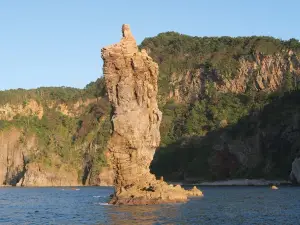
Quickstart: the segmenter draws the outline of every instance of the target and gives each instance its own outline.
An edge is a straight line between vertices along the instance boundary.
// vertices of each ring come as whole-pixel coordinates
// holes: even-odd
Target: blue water
[[[300,187],[282,187],[278,190],[272,190],[268,187],[201,187],[206,197],[202,198],[195,198],[184,204],[172,204],[145,206],[114,206],[105,204],[109,195],[113,192],[113,188],[99,187],[80,187],[80,190],[65,189],[59,188],[0,188],[0,224],[118,224],[125,225],[140,224],[144,225],[157,224],[244,224],[300,224]]]

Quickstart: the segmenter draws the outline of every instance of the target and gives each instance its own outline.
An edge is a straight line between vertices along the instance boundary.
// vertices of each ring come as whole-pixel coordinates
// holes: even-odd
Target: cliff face
[[[84,111],[86,107],[93,103],[97,102],[98,99],[92,98],[84,100],[80,99],[76,102],[71,105],[68,105],[64,103],[59,103],[55,101],[47,101],[42,104],[38,103],[35,99],[30,99],[21,104],[13,104],[7,103],[1,106],[0,107],[0,120],[8,121],[12,121],[16,116],[24,116],[22,117],[37,116],[41,120],[43,116],[45,111],[44,107],[49,108],[61,113],[66,116],[73,117],[80,116]]]
[[[39,163],[30,163],[26,165],[24,175],[17,184],[17,186],[28,186],[26,187],[35,186],[81,186],[82,184],[79,179],[78,176],[77,169],[75,168],[69,168],[66,166],[60,166],[59,168],[55,167],[45,167],[43,164]]]
[[[255,53],[255,61],[250,61],[243,58],[239,59],[239,65],[237,71],[237,76],[233,79],[224,81],[224,84],[218,85],[217,90],[224,91],[222,92],[229,91],[235,93],[244,93],[249,85],[253,86],[254,90],[261,91],[272,92],[280,89],[284,84],[287,73],[290,73],[294,75],[293,82],[298,82],[300,74],[300,61],[298,56],[294,52],[290,50],[285,52],[276,53],[272,55],[265,55],[261,53]]]
[[[108,145],[109,156],[115,172],[115,193],[111,201],[114,204],[145,204],[166,202],[185,201],[189,193],[178,187],[176,188],[168,186],[165,182],[156,180],[154,176],[149,172],[149,167],[154,155],[155,149],[159,146],[160,140],[159,126],[161,121],[162,115],[158,107],[156,99],[158,90],[157,86],[158,66],[147,54],[143,49],[140,53],[128,25],[123,25],[122,29],[123,37],[120,43],[109,46],[102,49],[102,57],[104,61],[103,71],[109,98],[113,108],[113,114],[112,118],[113,128],[113,133]],[[199,191],[194,190],[196,194],[202,195]]]
[[[71,105],[66,104],[62,103],[57,104],[57,103],[53,101],[48,104],[48,107],[51,109],[56,109],[54,110],[61,113],[64,115],[71,117],[77,117],[84,113],[84,111],[87,109],[85,108],[89,106],[92,104],[97,102],[97,99],[95,98],[91,98],[85,100],[79,99],[78,101]]]
[[[59,96],[60,91],[64,93],[66,88],[56,89],[58,93],[52,93],[45,97],[46,92],[40,96],[35,96],[36,90],[22,90],[20,94],[18,90],[12,90],[0,92],[1,97],[0,108],[0,185],[27,186],[44,186],[113,185],[112,176],[112,169],[107,166],[104,154],[106,148],[106,144],[110,128],[110,124],[108,119],[109,107],[106,100],[98,96],[93,98],[89,98],[79,95],[72,98],[68,96],[73,94],[67,93],[67,96]],[[111,175],[111,179],[107,178],[109,173]],[[57,96],[55,101],[52,96]]]
[[[163,142],[156,155],[152,168],[157,175],[163,175],[170,179],[184,179],[189,180],[243,178],[280,178],[287,179],[292,168],[292,163],[299,151],[297,139],[299,135],[296,128],[298,123],[298,107],[295,98],[287,104],[287,96],[295,96],[290,92],[299,92],[300,70],[300,46],[298,41],[283,41],[268,37],[241,37],[237,38],[223,37],[192,37],[172,32],[166,32],[152,38],[146,38],[140,46],[146,49],[150,56],[159,63],[160,70],[159,83],[160,101],[164,115],[161,132]],[[274,110],[267,113],[268,105],[273,106]],[[293,172],[291,176],[295,181],[297,177]],[[286,103],[280,101],[284,99]]]
[[[82,172],[87,165],[84,163],[81,165],[72,164],[63,162],[60,156],[50,151],[46,156],[40,157],[42,146],[38,143],[38,139],[35,134],[27,135],[19,128],[12,127],[0,132],[0,185],[23,186],[70,186],[93,185],[109,186],[113,185],[113,178],[114,176],[112,168],[107,166],[102,166],[97,170],[92,170],[96,165],[95,160],[89,163],[89,170]],[[82,149],[78,148],[81,151],[85,152],[87,151],[85,147],[81,146]],[[94,150],[99,147],[94,146]],[[86,179],[82,178],[86,175]]]
[[[238,38],[222,37],[193,37],[172,32],[166,32],[152,38],[147,38],[142,42],[141,47],[146,49],[150,56],[159,63],[160,71],[159,85],[161,97],[160,98],[161,102],[165,103],[167,99],[172,99],[182,103],[187,103],[203,97],[213,88],[219,92],[227,92],[239,94],[244,93],[249,89],[257,91],[272,92],[281,89],[286,81],[286,78],[289,72],[292,78],[292,83],[296,85],[299,81],[300,71],[300,56],[298,42],[294,45],[274,38],[266,37],[242,37]]]
[[[36,116],[40,119],[43,117],[44,111],[42,106],[36,101],[32,99],[31,98],[28,102],[21,104],[13,104],[7,103],[2,106],[0,106],[0,120],[9,120],[7,121],[13,120],[14,117],[18,115],[27,116]]]
[[[28,162],[28,157],[32,152],[36,151],[36,140],[33,136],[25,138],[24,134],[19,130],[14,128],[6,131],[0,131],[0,185],[4,184],[5,185],[16,185],[24,175],[25,171],[26,171],[25,167]]]
[[[288,179],[291,171],[291,179],[297,181],[299,174],[297,168],[297,160],[293,160],[299,156],[299,139],[300,135],[299,128],[299,92],[287,93],[283,96],[275,99],[267,105],[259,112],[250,114],[238,123],[230,128],[226,128],[217,133],[212,134],[215,143],[211,144],[213,154],[223,152],[226,150],[234,156],[238,165],[234,169],[233,167],[229,176],[250,177],[281,178]],[[215,173],[217,176],[224,167],[220,164]]]
[[[179,102],[190,102],[203,97],[209,88],[208,84],[214,87],[216,91],[225,93],[228,92],[238,94],[244,93],[250,88],[256,91],[263,91],[269,93],[279,90],[283,87],[287,73],[292,73],[292,84],[300,82],[300,61],[299,56],[292,51],[287,51],[269,55],[265,55],[261,53],[256,53],[253,60],[248,60],[242,57],[238,60],[238,64],[234,72],[236,73],[233,78],[231,73],[221,72],[215,69],[207,70],[204,65],[196,69],[186,67],[184,71],[171,73],[169,84],[170,89],[166,99],[173,99]]]
[[[132,157],[142,158],[141,162],[150,162],[155,148],[160,145],[153,168],[156,174],[175,179],[221,179],[237,177],[268,177],[272,175],[286,179],[292,167],[293,160],[298,157],[298,105],[297,100],[288,105],[282,104],[267,115],[263,114],[264,107],[275,100],[270,98],[277,94],[286,95],[293,91],[299,91],[300,63],[300,45],[298,41],[283,41],[268,37],[192,37],[172,32],[164,33],[152,38],[146,38],[141,45],[146,51],[139,52],[131,33],[124,29],[124,41],[105,50],[109,82],[109,94],[115,109],[113,124],[116,130],[114,136],[121,135],[131,148],[147,148],[148,153],[144,152],[136,156],[133,150],[127,150],[133,154],[125,159],[125,165],[132,163]],[[112,185],[114,175],[105,158],[106,143],[109,138],[111,128],[110,117],[110,106],[105,97],[106,90],[103,77],[91,83],[83,90],[63,87],[59,88],[41,88],[30,90],[19,90],[0,91],[0,129],[3,135],[0,151],[2,163],[0,183],[26,185],[59,185],[66,180],[65,185],[71,184],[98,185]],[[125,175],[136,168],[145,172],[149,170],[137,162],[132,168],[124,170]],[[296,159],[291,176],[292,180],[299,180]],[[158,99],[159,107],[165,116],[161,117],[153,98],[154,94]],[[151,58],[158,63],[160,71],[158,76],[157,65],[151,62]],[[161,139],[157,133],[159,122]],[[276,117],[276,122],[267,119]],[[136,117],[142,120],[132,120]],[[158,88],[155,83],[157,79]]]
[[[5,131],[0,131],[0,185],[25,186],[69,186],[80,185],[76,169],[66,169],[62,167],[58,168],[55,166],[46,167],[41,163],[31,162],[34,155],[38,154],[39,149],[37,137],[25,135],[19,128],[12,128]],[[50,157],[49,160],[53,159],[55,157]]]
[[[233,124],[219,128],[209,132],[203,136],[186,137],[170,145],[163,147],[159,150],[154,163],[152,167],[156,174],[165,176],[169,179],[202,180],[220,180],[238,178],[250,178],[280,179],[291,180],[295,182],[299,182],[299,154],[300,145],[299,139],[300,135],[299,128],[299,103],[300,91],[285,92],[283,96],[277,96],[271,101],[259,110],[250,112]]]

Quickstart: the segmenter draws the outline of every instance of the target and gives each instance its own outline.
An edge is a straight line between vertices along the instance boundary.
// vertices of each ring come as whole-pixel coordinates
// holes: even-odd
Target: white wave
[[[94,204],[105,206],[111,205],[112,204],[106,203],[96,203]]]

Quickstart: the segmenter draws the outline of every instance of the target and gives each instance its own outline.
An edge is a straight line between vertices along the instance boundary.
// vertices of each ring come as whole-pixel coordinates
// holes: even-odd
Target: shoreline
[[[295,185],[291,182],[286,180],[275,180],[255,179],[233,179],[231,180],[224,180],[208,182],[209,181],[203,182],[199,182],[201,183],[195,182],[171,182],[173,181],[167,182],[174,185],[191,186],[263,186],[282,185]]]
[[[290,185],[297,186],[297,184],[293,184],[293,183],[287,180],[276,180],[256,179],[233,179],[229,180],[209,181],[201,182],[197,182],[175,181],[166,181],[168,184],[186,186],[263,186],[282,185]],[[112,185],[107,185],[103,186],[99,185],[74,185],[70,186],[66,185],[58,186],[20,186],[4,185],[0,185],[0,188],[14,187],[19,188],[48,188],[52,187],[55,188],[65,188],[80,187],[84,188],[85,187],[115,187]]]

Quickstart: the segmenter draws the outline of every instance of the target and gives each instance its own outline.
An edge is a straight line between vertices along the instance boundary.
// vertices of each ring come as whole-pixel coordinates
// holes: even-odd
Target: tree
[[[293,90],[294,89],[293,78],[292,74],[288,71],[285,75],[283,81],[283,91],[285,92],[289,92]]]
[[[207,127],[209,122],[206,116],[206,104],[204,100],[200,101],[196,101],[188,117],[186,125],[186,129],[189,135],[198,135],[203,136],[210,130],[207,130]]]
[[[88,93],[96,98],[105,96],[106,92],[106,89],[104,77],[100,77],[102,78],[98,78],[95,82],[92,82],[86,85],[85,90]]]

